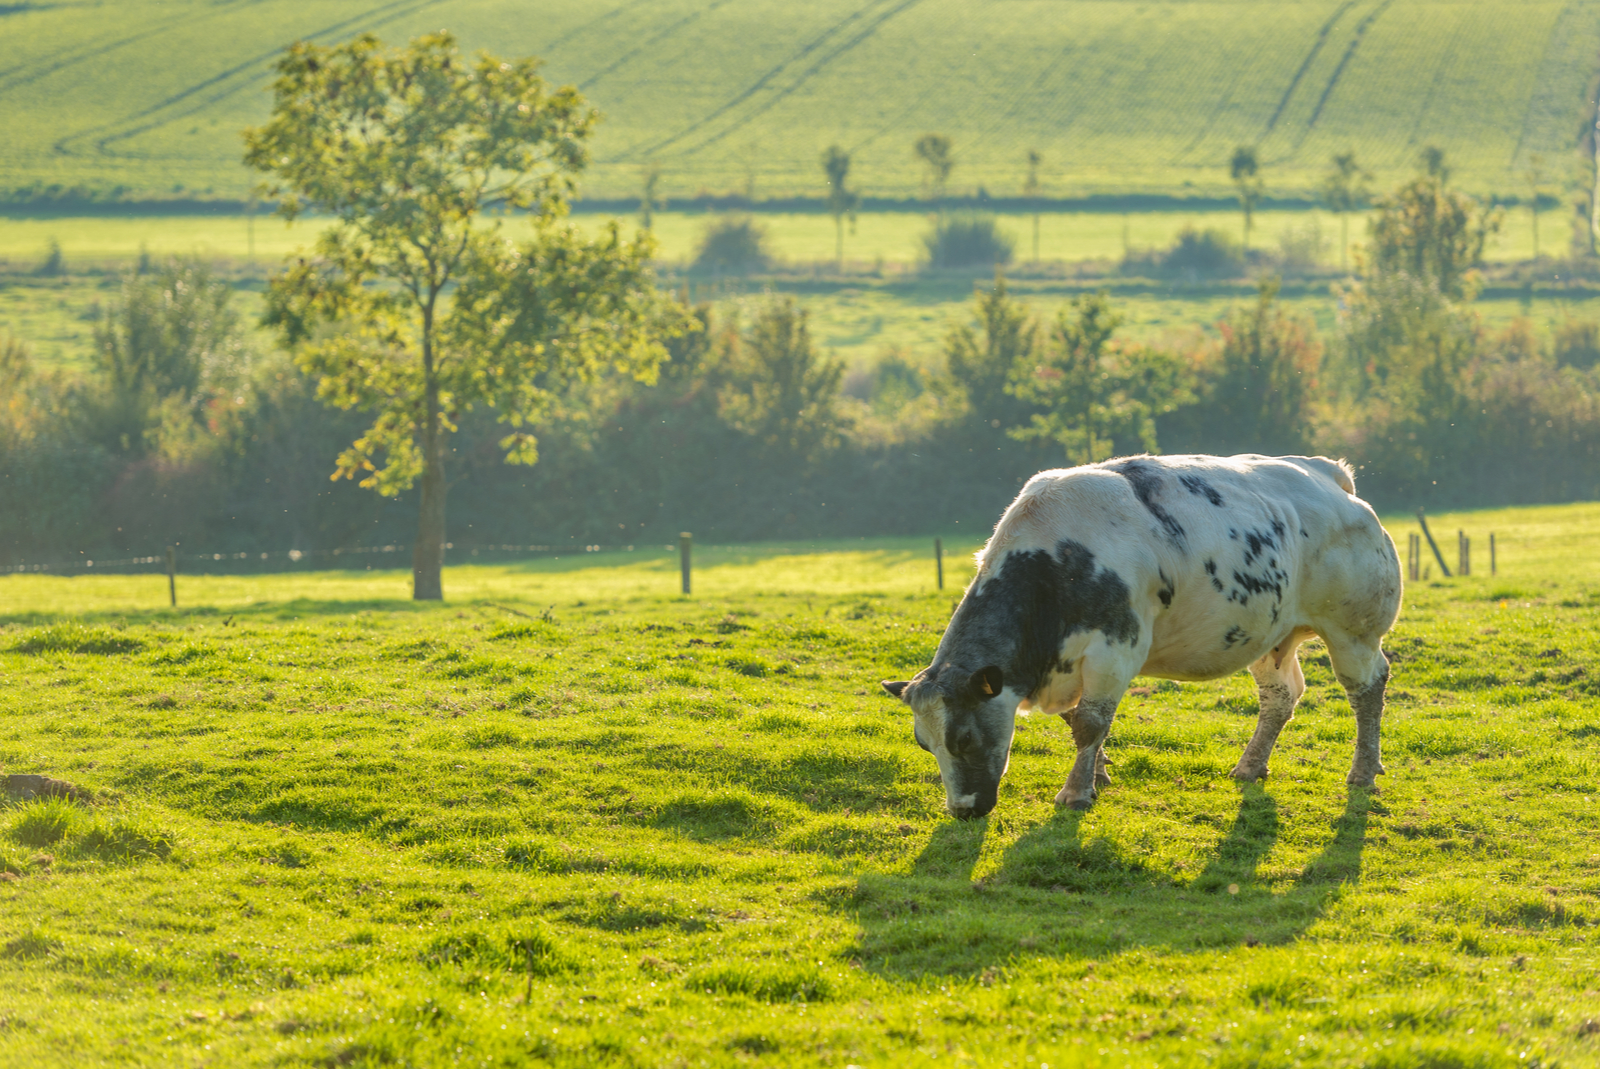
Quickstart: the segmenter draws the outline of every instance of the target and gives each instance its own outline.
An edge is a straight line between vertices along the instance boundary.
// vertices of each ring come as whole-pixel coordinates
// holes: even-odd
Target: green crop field
[[[1413,583],[1388,648],[1394,661],[1380,792],[1346,788],[1354,721],[1318,647],[1304,652],[1309,690],[1263,784],[1240,786],[1225,777],[1255,720],[1250,680],[1139,686],[1124,703],[1110,743],[1117,782],[1088,814],[1053,810],[1071,751],[1065,726],[1036,716],[1022,721],[997,811],[982,822],[948,821],[933,761],[912,742],[906,715],[875,686],[927,662],[957,593],[936,591],[926,545],[906,540],[704,551],[693,597],[678,596],[674,555],[659,550],[447,569],[445,605],[414,605],[398,571],[181,578],[173,611],[161,576],[0,578],[0,768],[69,779],[84,799],[0,805],[0,1064],[21,1065],[1122,1066],[1582,1067],[1600,1062],[1600,506],[1576,505],[1436,517],[1436,532],[1497,533],[1500,575]]]
[[[598,196],[629,196],[649,166],[661,168],[664,191],[820,195],[819,152],[833,142],[854,152],[860,188],[870,194],[907,196],[922,187],[910,144],[928,130],[952,137],[957,161],[951,189],[1017,195],[1028,149],[1041,151],[1046,194],[1225,192],[1227,157],[1239,143],[1260,144],[1270,190],[1306,193],[1334,153],[1353,147],[1385,184],[1408,170],[1426,143],[1446,148],[1464,185],[1480,192],[1526,193],[1525,172],[1538,158],[1558,191],[1594,108],[1588,90],[1600,65],[1600,5],[1590,0],[1307,0],[1180,0],[1134,5],[1119,0],[972,2],[961,0],[648,0],[600,5],[578,0],[547,0],[534,7],[508,0],[265,0],[247,5],[197,0],[42,1],[0,6],[0,106],[8,117],[0,164],[4,185],[54,184],[145,195],[244,195],[251,181],[239,163],[239,128],[264,118],[273,57],[296,37],[331,43],[368,30],[394,41],[448,27],[469,47],[546,57],[550,78],[575,84],[606,113],[585,192]]]

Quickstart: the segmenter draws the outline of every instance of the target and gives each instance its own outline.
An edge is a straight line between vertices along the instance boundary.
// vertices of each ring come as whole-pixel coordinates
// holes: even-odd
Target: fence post
[[[691,564],[692,534],[688,532],[681,532],[679,545],[680,551],[681,581],[682,594],[687,595],[691,594]]]
[[[1496,540],[1494,532],[1490,532],[1489,537],[1489,552],[1490,558],[1491,576],[1497,575],[1496,544]]]
[[[176,562],[175,547],[167,546],[166,553],[167,574],[169,581],[169,599],[171,607],[176,607],[175,576]]]
[[[1466,537],[1463,530],[1458,530],[1458,575],[1464,577],[1468,575],[1470,570]]]
[[[1435,541],[1427,524],[1423,509],[1419,508],[1416,513],[1423,533],[1441,569],[1443,576],[1447,578],[1451,577],[1451,573],[1440,550]]]
[[[935,542],[935,554],[937,585],[937,589],[942,591],[944,587],[942,560],[942,540],[936,537]]]

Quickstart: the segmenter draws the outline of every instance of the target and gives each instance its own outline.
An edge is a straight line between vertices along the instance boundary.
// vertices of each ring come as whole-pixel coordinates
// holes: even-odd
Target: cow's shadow
[[[861,932],[855,954],[866,969],[895,976],[978,975],[1022,957],[1097,958],[1140,946],[1158,946],[1179,951],[1236,945],[1279,944],[1294,940],[1325,912],[1344,884],[1359,880],[1368,814],[1377,803],[1368,790],[1352,788],[1322,850],[1295,877],[1264,887],[1255,870],[1279,838],[1278,808],[1271,795],[1255,784],[1238,787],[1239,806],[1232,824],[1197,877],[1186,881],[1146,866],[1136,855],[1101,838],[1083,840],[1081,813],[1063,810],[1007,847],[997,870],[979,882],[971,879],[987,833],[986,821],[942,824],[906,874],[870,874],[859,879],[853,904]]]

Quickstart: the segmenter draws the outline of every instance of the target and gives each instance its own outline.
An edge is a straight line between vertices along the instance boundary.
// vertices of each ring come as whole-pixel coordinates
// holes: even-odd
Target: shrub
[[[1244,258],[1241,251],[1230,235],[1218,229],[1198,231],[1191,227],[1185,227],[1171,247],[1162,254],[1160,262],[1161,273],[1169,277],[1212,278],[1236,277],[1244,272]]]
[[[766,248],[767,235],[764,228],[747,217],[724,217],[710,222],[703,236],[691,270],[705,274],[745,274],[766,269],[771,260]]]
[[[961,213],[942,217],[922,238],[928,267],[935,269],[991,268],[1009,263],[1013,257],[1015,241],[1012,237],[1000,229],[993,215]]]
[[[1558,366],[1570,366],[1582,369],[1594,368],[1600,360],[1600,323],[1593,321],[1569,321],[1562,324],[1556,331],[1554,346],[1555,360]]]

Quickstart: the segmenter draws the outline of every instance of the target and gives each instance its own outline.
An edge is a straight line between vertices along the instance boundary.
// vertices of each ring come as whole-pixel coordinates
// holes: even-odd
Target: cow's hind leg
[[[1357,738],[1352,767],[1347,779],[1349,785],[1375,787],[1375,777],[1386,772],[1381,760],[1380,735],[1389,670],[1388,661],[1381,648],[1381,636],[1368,639],[1334,633],[1326,635],[1332,666],[1348,697],[1357,722]]]
[[[1296,632],[1249,667],[1258,688],[1258,724],[1231,776],[1236,779],[1248,782],[1265,778],[1268,774],[1268,762],[1281,731],[1292,717],[1294,708],[1305,691],[1304,676],[1298,661],[1297,648],[1303,636]]]

